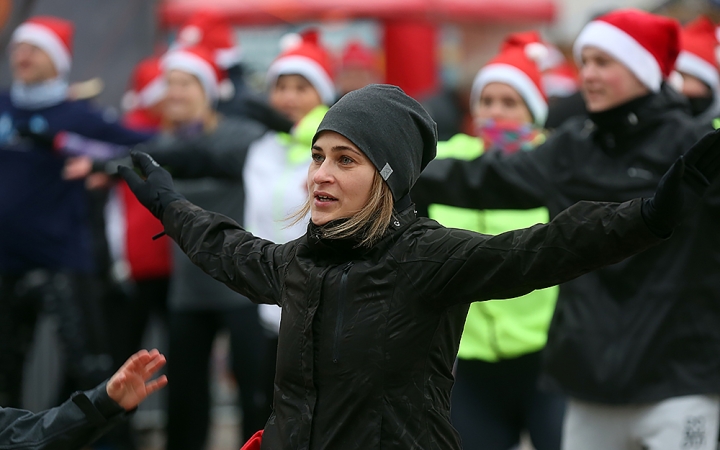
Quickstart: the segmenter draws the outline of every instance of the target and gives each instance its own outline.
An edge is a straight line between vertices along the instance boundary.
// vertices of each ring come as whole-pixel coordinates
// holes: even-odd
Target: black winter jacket
[[[206,211],[182,200],[169,204],[162,220],[167,232],[199,267],[210,275],[257,302],[282,305],[273,413],[265,427],[262,450],[347,449],[461,449],[461,443],[449,420],[452,369],[470,301],[513,297],[562,282],[640,251],[660,241],[646,227],[640,213],[640,200],[620,204],[582,202],[557,216],[551,223],[492,237],[462,230],[444,228],[432,220],[416,218],[412,207],[397,215],[385,237],[369,250],[353,249],[353,242],[321,240],[312,225],[306,235],[283,246],[257,238],[226,217]]]
[[[127,416],[125,410],[107,396],[105,382],[95,389],[74,394],[71,399],[59,406],[39,413],[9,408],[0,408],[0,450],[72,450],[79,449],[90,443]]]
[[[720,185],[716,182],[706,195],[704,204],[676,229],[672,238],[649,251],[563,284],[549,332],[546,350],[544,385],[588,401],[618,404],[651,402],[682,395],[720,393]],[[709,129],[700,129],[684,111],[683,103],[670,91],[664,90],[594,117],[572,119],[536,150],[507,156],[492,151],[473,161],[441,160],[432,162],[423,173],[413,192],[415,200],[479,209],[506,209],[548,207],[552,217],[576,202],[583,200],[621,202],[632,198],[652,196],[659,180],[677,158]]]

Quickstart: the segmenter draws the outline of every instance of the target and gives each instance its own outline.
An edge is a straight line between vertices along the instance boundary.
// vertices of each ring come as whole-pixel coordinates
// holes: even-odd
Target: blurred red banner
[[[502,22],[511,23],[552,21],[555,15],[556,6],[553,0],[239,0],[162,0],[159,5],[159,17],[164,26],[176,26],[184,22],[188,16],[199,9],[211,9],[216,10],[227,16],[230,21],[239,25],[252,25],[300,22],[314,20],[344,20],[366,18],[385,20],[471,22]]]

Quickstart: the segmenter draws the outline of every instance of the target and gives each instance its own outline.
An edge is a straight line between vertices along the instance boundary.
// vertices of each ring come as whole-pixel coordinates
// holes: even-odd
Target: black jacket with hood
[[[544,385],[588,401],[613,404],[652,402],[680,395],[720,393],[720,232],[720,187],[716,181],[706,193],[704,204],[680,225],[669,240],[651,250],[561,285],[556,311],[550,327],[545,356]],[[634,198],[651,196],[663,174],[707,129],[699,128],[685,112],[683,100],[666,86],[661,92],[637,99],[610,111],[570,120],[536,150],[508,156],[497,153],[488,153],[473,161],[443,160],[431,162],[415,186],[413,196],[418,200],[477,209],[504,209],[548,207],[552,218],[577,201],[601,201],[622,202]]]
[[[460,439],[450,423],[450,393],[453,383],[452,371],[469,302],[517,296],[570,279],[643,250],[659,242],[642,220],[639,199],[621,204],[583,202],[568,209],[548,224],[493,236],[442,227],[432,220],[416,217],[412,204],[397,212],[383,238],[371,247],[357,247],[355,239],[324,239],[324,228],[310,224],[306,235],[282,246],[253,236],[230,219],[179,200],[169,204],[162,217],[165,229],[195,263],[216,279],[257,302],[282,306],[273,412],[266,425],[261,448],[265,450],[346,449],[461,449]],[[386,115],[399,108],[386,103],[399,93],[371,87],[383,95],[382,103],[363,106],[368,115],[352,109],[369,92],[361,90],[343,97],[328,113],[319,130],[339,131],[367,154],[391,187],[394,197],[402,199],[434,152],[434,134],[417,138],[423,117],[405,114],[409,122],[384,125],[405,134],[393,143],[393,134],[375,133],[384,126],[374,121],[394,121]],[[431,141],[421,156],[418,150]],[[346,124],[348,113],[354,120]]]

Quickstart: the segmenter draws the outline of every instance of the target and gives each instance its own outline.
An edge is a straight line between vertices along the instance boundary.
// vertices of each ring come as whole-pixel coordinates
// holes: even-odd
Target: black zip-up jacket
[[[649,251],[561,285],[555,314],[551,323],[545,355],[545,373],[542,384],[588,401],[613,404],[652,402],[680,395],[720,393],[720,206],[720,187],[716,181],[708,190],[703,204],[676,229],[672,238]],[[415,200],[479,209],[506,209],[548,207],[552,217],[576,202],[583,200],[621,202],[632,198],[652,196],[662,175],[707,129],[699,128],[684,111],[683,101],[665,87],[660,93],[641,98],[610,111],[569,121],[536,150],[508,156],[490,152],[473,161],[441,160],[432,162],[423,173],[413,192]]]
[[[462,230],[444,228],[430,219],[416,218],[413,206],[396,216],[384,238],[369,250],[356,250],[354,241],[333,241],[319,238],[318,228],[311,225],[306,235],[282,246],[253,236],[227,217],[201,209],[185,201],[174,201],[164,212],[163,221],[166,231],[196,264],[213,277],[257,302],[282,305],[273,411],[265,427],[262,450],[357,449],[461,449],[460,439],[450,423],[450,393],[453,382],[452,369],[470,301],[512,297],[568,280],[606,264],[614,263],[660,241],[648,230],[641,216],[639,200],[622,204],[584,202],[571,207],[548,224],[493,237]]]
[[[103,434],[128,415],[122,407],[108,397],[106,390],[106,382],[92,390],[74,394],[71,399],[59,406],[39,413],[9,408],[0,408],[0,450],[75,450],[87,445]]]

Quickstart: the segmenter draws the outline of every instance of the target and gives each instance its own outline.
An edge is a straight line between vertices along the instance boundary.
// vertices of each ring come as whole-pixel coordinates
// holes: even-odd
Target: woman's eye
[[[341,164],[345,165],[350,164],[355,161],[350,158],[346,156],[341,156],[340,160]]]
[[[323,161],[323,157],[321,154],[317,153],[313,153],[312,156],[313,161],[317,162],[321,162]]]

